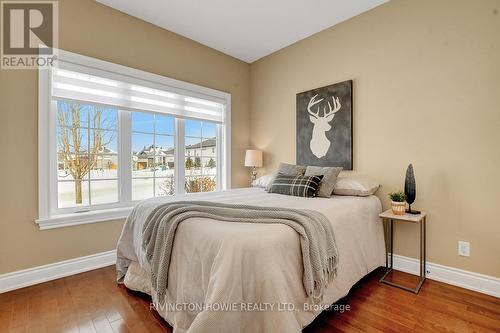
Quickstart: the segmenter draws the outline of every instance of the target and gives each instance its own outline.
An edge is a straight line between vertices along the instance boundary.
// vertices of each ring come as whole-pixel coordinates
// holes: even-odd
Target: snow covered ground
[[[90,190],[92,205],[118,202],[119,198],[118,191],[118,175],[117,170],[109,170],[92,170],[89,175],[86,175],[82,184],[82,202],[81,206],[85,206],[89,205],[89,177],[90,175]],[[141,200],[156,196],[168,195],[170,191],[174,175],[174,169],[156,170],[147,169],[132,171],[132,200]],[[75,183],[72,176],[67,174],[63,171],[58,171],[58,206],[61,208],[77,206],[75,202]],[[194,169],[190,170],[186,170],[186,177],[194,177],[202,175],[202,169]],[[216,168],[203,168],[203,176],[215,177],[216,173]],[[156,179],[151,178],[156,176]]]

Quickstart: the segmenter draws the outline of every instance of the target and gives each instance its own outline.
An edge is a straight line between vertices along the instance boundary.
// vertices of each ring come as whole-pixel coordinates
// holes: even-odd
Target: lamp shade
[[[246,150],[245,159],[245,166],[250,167],[262,167],[262,160],[263,162],[262,155],[262,151],[256,150]]]

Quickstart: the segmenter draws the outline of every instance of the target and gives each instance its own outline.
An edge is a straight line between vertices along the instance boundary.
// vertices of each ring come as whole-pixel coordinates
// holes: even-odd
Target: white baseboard
[[[438,264],[427,262],[426,264],[427,278],[438,281],[486,294],[500,298],[500,278],[490,276],[463,270]],[[412,274],[419,275],[419,260],[412,258],[398,255],[394,255],[394,269]]]
[[[107,266],[112,265],[116,263],[116,250],[113,250],[104,252],[82,257],[36,267],[0,275],[0,293],[1,293],[29,286],[88,271]]]
[[[116,250],[112,250],[87,256],[36,267],[0,275],[0,293],[9,291],[45,282],[80,273],[115,264],[116,260]],[[500,298],[500,278],[485,275],[433,263],[427,262],[427,278],[483,293]],[[398,255],[394,255],[394,269],[413,274],[419,274],[419,261],[416,259]]]

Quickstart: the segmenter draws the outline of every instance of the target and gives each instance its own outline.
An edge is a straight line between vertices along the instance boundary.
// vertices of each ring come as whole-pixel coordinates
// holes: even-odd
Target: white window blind
[[[82,101],[111,106],[126,110],[155,112],[172,115],[182,118],[189,118],[224,123],[224,117],[225,105],[223,101],[211,96],[207,96],[160,84],[115,73],[68,63],[60,61],[59,66],[52,71],[52,98],[57,99]]]

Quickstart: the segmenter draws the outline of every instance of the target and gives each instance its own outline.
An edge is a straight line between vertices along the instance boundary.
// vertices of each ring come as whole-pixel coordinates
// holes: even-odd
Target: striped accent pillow
[[[297,176],[291,175],[287,175],[279,173],[274,180],[268,192],[302,197],[315,197],[321,181],[323,177],[322,175],[306,176],[299,175]]]

